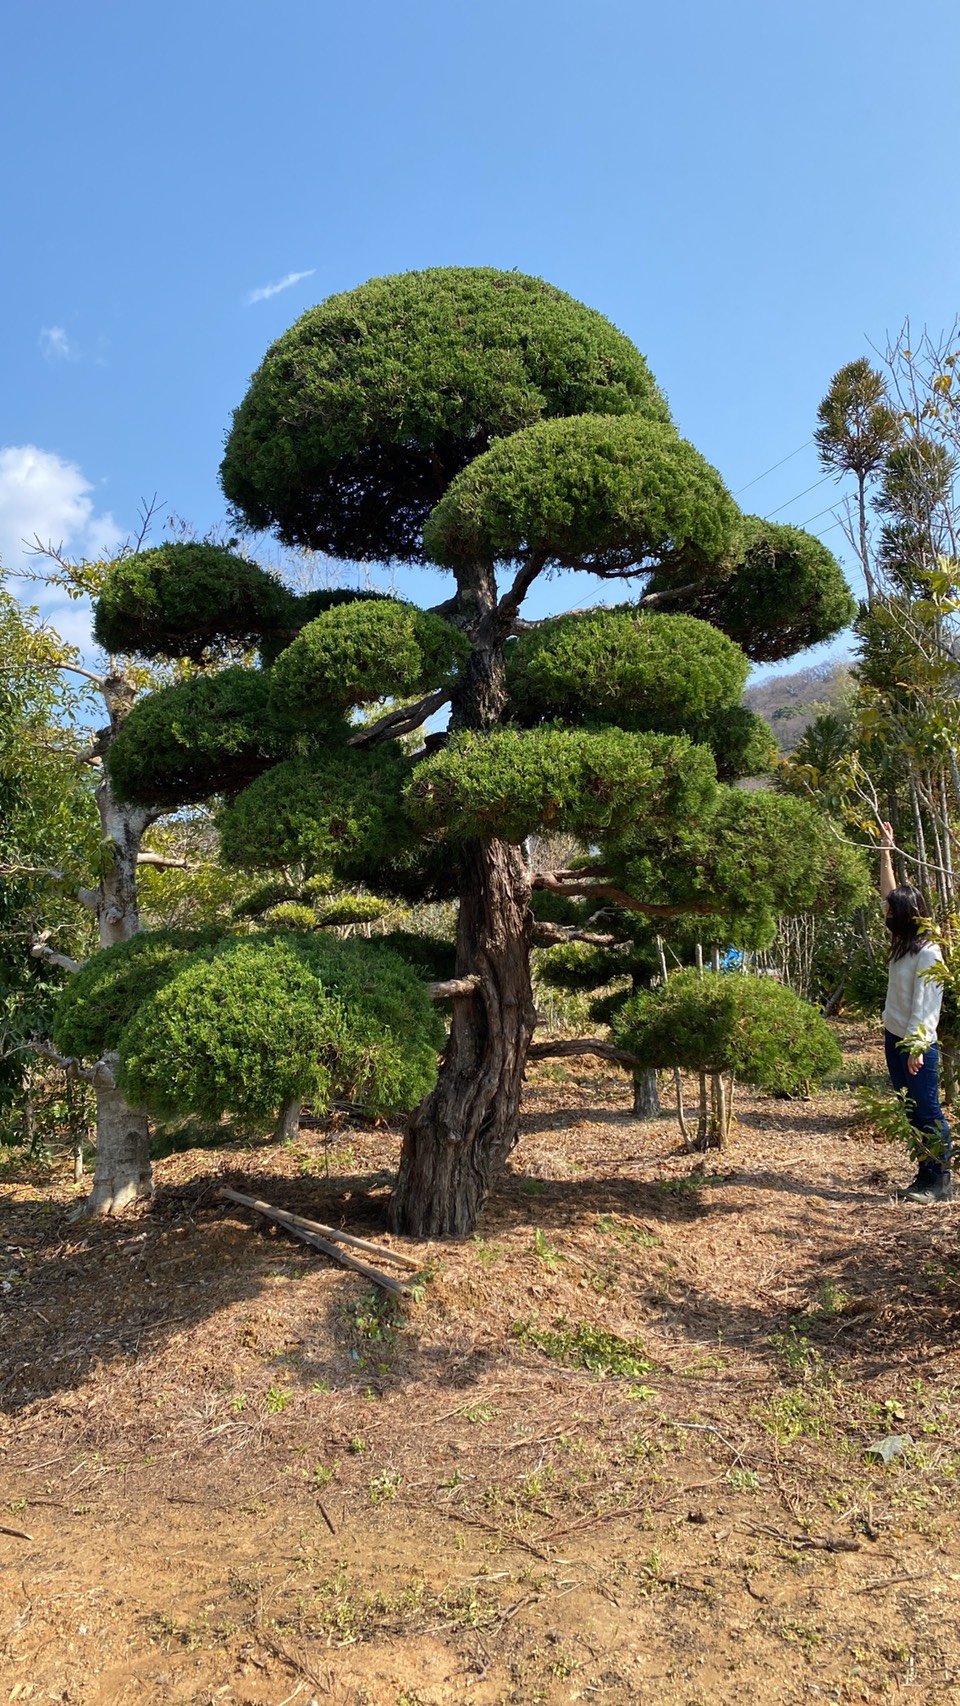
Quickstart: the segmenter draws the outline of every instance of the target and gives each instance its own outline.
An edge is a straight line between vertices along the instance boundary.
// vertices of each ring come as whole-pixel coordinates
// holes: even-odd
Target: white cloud
[[[0,448],[0,564],[15,575],[22,570],[42,572],[42,560],[32,559],[24,542],[62,547],[69,556],[94,560],[115,551],[124,536],[121,528],[109,512],[97,513],[91,495],[94,488],[77,465],[31,445]],[[15,579],[10,584],[25,603],[38,603],[46,619],[73,643],[90,650],[90,611],[86,600],[74,603],[65,600],[62,591]]]
[[[61,360],[70,361],[78,359],[79,353],[62,326],[55,325],[41,328],[40,345],[46,359],[52,363]]]
[[[246,299],[249,306],[258,302],[269,299],[303,280],[312,276],[316,269],[311,269],[304,271],[291,272],[279,281],[252,290]]]

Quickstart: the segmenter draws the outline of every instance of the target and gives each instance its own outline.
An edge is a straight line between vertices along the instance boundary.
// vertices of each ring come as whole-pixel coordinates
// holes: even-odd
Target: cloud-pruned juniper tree
[[[438,1082],[408,1119],[391,1214],[399,1231],[436,1236],[470,1230],[517,1132],[522,1075],[535,1022],[530,980],[531,882],[522,844],[533,832],[571,834],[596,851],[592,871],[537,879],[566,892],[630,883],[630,905],[652,915],[726,911],[725,882],[739,882],[741,850],[757,829],[724,783],[755,764],[756,727],[738,705],[748,661],[725,627],[756,657],[776,657],[832,635],[850,619],[852,604],[835,561],[808,535],[743,518],[717,472],[678,433],[642,356],[606,319],[538,279],[481,268],[433,270],[373,281],[311,309],[268,352],[235,416],[222,467],[223,488],[242,524],[345,560],[410,565],[431,561],[451,573],[451,597],[431,613],[393,599],[359,599],[265,611],[243,631],[260,650],[261,669],[209,677],[205,712],[175,686],[135,711],[110,753],[115,786],[130,797],[223,791],[222,856],[242,867],[325,869],[385,892],[459,895],[456,992]],[[127,646],[185,652],[191,627],[189,585],[154,560],[136,594],[111,590]],[[521,611],[537,577],[560,567],[628,583],[634,603],[535,625]],[[711,822],[717,834],[707,877],[656,869],[657,842]],[[450,725],[414,755],[398,740],[447,703]],[[350,714],[385,699],[391,707],[360,728]],[[207,646],[232,634],[230,612]],[[216,745],[228,759],[217,781]]]

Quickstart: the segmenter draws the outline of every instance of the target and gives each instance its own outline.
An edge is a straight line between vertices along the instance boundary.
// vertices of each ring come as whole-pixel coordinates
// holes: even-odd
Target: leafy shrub
[[[347,1097],[372,1114],[396,1113],[412,1106],[431,1088],[445,1028],[423,982],[403,959],[371,943],[278,933],[219,939],[173,932],[141,935],[95,956],[72,981],[61,999],[55,1033],[60,1048],[91,1059],[112,1048],[120,1055],[119,1083],[130,1103],[163,1118],[234,1116],[255,1124],[267,1124],[291,1099],[308,1099],[320,1108],[333,1096]]]
[[[638,1056],[641,1065],[659,1068],[677,1066],[693,1071],[731,1072],[750,1085],[787,1096],[805,1093],[840,1065],[841,1055],[833,1033],[819,1012],[774,980],[734,974],[690,971],[675,974],[662,987],[633,995],[612,1018],[611,1029],[616,1041]]]
[[[122,558],[113,564],[102,586],[95,608],[94,635],[106,652],[134,652],[142,656],[202,659],[211,651],[220,654],[230,645],[255,646],[263,634],[285,629],[296,632],[296,599],[274,575],[227,549],[207,543],[169,543]]]
[[[283,715],[315,717],[318,705],[340,710],[386,698],[418,694],[446,683],[470,649],[468,638],[439,617],[397,600],[384,599],[373,602],[340,604],[308,623],[275,663],[272,674],[272,701]]]

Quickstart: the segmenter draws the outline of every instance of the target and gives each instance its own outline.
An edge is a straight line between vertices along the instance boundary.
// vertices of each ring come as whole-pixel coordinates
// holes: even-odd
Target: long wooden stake
[[[406,1254],[347,1233],[324,1223],[320,1223],[283,1209],[274,1209],[273,1213],[278,1217],[308,1229],[334,1241],[389,1261],[413,1271],[419,1271],[423,1266],[423,1261]],[[251,1208],[259,1206],[258,1200],[223,1186],[219,1194]]]
[[[317,1248],[351,1270],[359,1272],[374,1283],[396,1296],[404,1296],[409,1289],[399,1281],[384,1274],[366,1262],[350,1254],[336,1244],[299,1224],[284,1211],[258,1199],[251,1198],[223,1187],[218,1194],[222,1198],[233,1200],[259,1213],[278,1224],[292,1235]]]

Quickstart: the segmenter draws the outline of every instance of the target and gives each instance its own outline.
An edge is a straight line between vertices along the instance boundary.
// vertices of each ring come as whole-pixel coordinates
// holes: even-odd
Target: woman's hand
[[[891,851],[894,845],[894,834],[892,826],[889,822],[884,821],[881,825],[881,836],[880,845],[881,851]]]
[[[924,1056],[920,1054],[918,1055],[912,1055],[908,1057],[907,1066],[908,1073],[912,1076],[920,1072],[923,1066]]]

